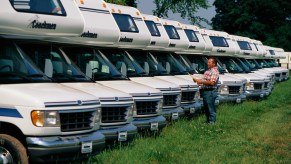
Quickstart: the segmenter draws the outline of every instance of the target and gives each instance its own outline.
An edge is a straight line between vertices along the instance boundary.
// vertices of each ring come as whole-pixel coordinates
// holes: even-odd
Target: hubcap
[[[8,164],[13,163],[13,159],[12,156],[8,150],[3,147],[0,147],[0,164]]]

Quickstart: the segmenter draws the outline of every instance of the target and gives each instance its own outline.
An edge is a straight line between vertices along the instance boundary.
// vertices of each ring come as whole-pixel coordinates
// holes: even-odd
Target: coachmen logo
[[[176,47],[176,44],[171,43],[170,42],[169,47]]]
[[[125,37],[124,38],[120,38],[119,42],[133,42],[133,38],[129,38]]]
[[[98,36],[98,34],[96,33],[92,33],[89,31],[87,32],[83,32],[81,36],[82,37],[93,38],[97,38]]]
[[[39,22],[38,19],[36,19],[32,21],[28,26],[28,28],[40,29],[44,29],[55,30],[57,26],[57,24],[51,23],[45,22],[47,21],[41,22]]]
[[[151,94],[152,93],[148,92],[148,96],[151,96]]]
[[[79,105],[83,105],[83,102],[81,100],[77,100],[77,104]]]

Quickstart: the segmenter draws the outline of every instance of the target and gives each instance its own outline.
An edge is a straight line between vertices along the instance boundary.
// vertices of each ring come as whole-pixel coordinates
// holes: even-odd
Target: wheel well
[[[10,123],[4,122],[0,122],[0,133],[5,134],[11,135],[12,136],[19,140],[24,146],[26,146],[26,142],[25,137],[21,130],[16,126]]]

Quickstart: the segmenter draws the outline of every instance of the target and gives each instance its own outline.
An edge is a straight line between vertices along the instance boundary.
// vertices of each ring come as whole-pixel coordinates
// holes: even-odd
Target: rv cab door
[[[31,35],[52,36],[76,36],[80,35],[83,31],[84,26],[84,22],[83,18],[75,1],[73,0],[6,0],[1,2],[0,13],[0,34],[10,35],[33,36]]]

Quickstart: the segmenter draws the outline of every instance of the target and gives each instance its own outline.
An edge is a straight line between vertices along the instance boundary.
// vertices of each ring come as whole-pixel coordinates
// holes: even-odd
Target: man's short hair
[[[217,65],[217,60],[214,58],[211,57],[207,60],[212,60],[212,61],[215,65],[216,67]]]

